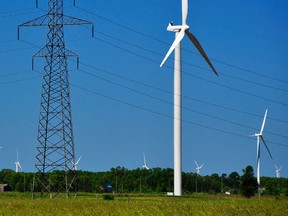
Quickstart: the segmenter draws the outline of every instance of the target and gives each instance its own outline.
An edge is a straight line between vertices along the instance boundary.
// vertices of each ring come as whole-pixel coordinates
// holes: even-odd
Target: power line
[[[247,92],[237,89],[236,88],[227,86],[223,84],[218,83],[214,81],[209,80],[205,78],[203,78],[199,76],[190,74],[184,71],[182,71],[182,73],[192,77],[197,78],[203,81],[205,81],[212,84],[220,86],[233,91],[247,95],[252,97],[256,97],[256,98],[272,102],[276,104],[284,106],[288,106],[288,104],[278,101],[268,98],[260,96]],[[136,56],[147,60],[151,62],[155,63],[159,65],[159,62],[155,60],[149,58],[126,49],[119,46],[103,40],[98,38],[93,38],[95,39],[119,49],[120,49]],[[173,69],[173,67],[165,65],[163,66],[168,68]]]
[[[99,76],[83,70],[81,68],[80,70],[81,72],[89,75],[93,77],[109,83],[117,86],[145,96],[164,103],[175,106],[174,105],[174,103],[170,102],[165,100],[148,94],[143,92],[126,86],[112,81]],[[259,129],[257,128],[255,128],[245,125],[232,121],[228,120],[218,117],[214,116],[210,114],[199,111],[183,106],[181,106],[182,109],[195,113],[196,113],[203,116],[208,117],[221,121],[248,129],[252,129],[256,131]],[[288,136],[286,136],[278,134],[265,131],[265,133],[281,137],[286,138],[288,138]]]
[[[133,32],[137,34],[153,40],[170,46],[169,43],[163,41],[157,38],[150,35],[136,30],[119,23],[112,20],[99,15],[86,9],[76,6],[76,8],[77,8],[89,14],[97,17],[101,19],[114,25],[116,25],[129,31]],[[273,80],[285,83],[287,84],[288,82],[287,80],[280,79],[270,76],[254,71],[241,67],[218,60],[214,58],[210,58],[211,60],[230,67],[240,70],[262,77]],[[183,48],[184,51],[200,56],[200,54],[188,50]]]
[[[2,12],[1,13],[2,15],[0,17],[1,18],[13,17],[23,15],[30,14],[34,14],[38,12],[33,11],[29,11],[28,13],[28,10],[31,10],[35,8],[27,8],[25,9],[21,9],[12,11]],[[25,12],[26,10],[27,12]]]
[[[23,70],[25,71],[16,72],[12,73],[0,74],[0,77],[5,77],[17,75],[26,73],[31,72],[33,71],[29,70]]]
[[[158,54],[159,56],[159,53],[154,52],[154,54]],[[138,47],[140,48],[139,45]],[[129,52],[132,53],[134,52]],[[139,54],[138,56],[140,56]],[[154,62],[156,62],[155,60]],[[131,44],[130,43],[130,45],[131,45]],[[157,63],[158,65],[158,62]]]
[[[12,84],[25,81],[34,79],[39,78],[41,77],[38,76],[33,77],[27,78],[15,80],[12,81],[0,82],[0,85],[3,85]]]
[[[283,89],[281,88],[268,85],[262,84],[261,83],[238,77],[223,72],[219,72],[219,74],[227,77],[230,78],[244,82],[260,86],[268,88],[275,90],[286,92],[288,92],[288,90],[287,89]],[[124,40],[118,39],[120,38],[113,37],[102,32],[96,31],[94,32],[96,32],[107,37],[121,42],[132,46],[157,55],[163,57],[164,55],[159,53],[140,46]],[[205,70],[209,71],[211,70],[200,66],[183,61],[182,63]],[[235,67],[235,69],[239,69],[239,67]],[[228,66],[228,64],[226,64],[224,65]],[[195,54],[194,52],[191,53]],[[104,41],[102,40],[101,40],[102,42]],[[198,56],[200,55],[198,54],[197,54]],[[110,42],[109,44],[111,44]],[[225,63],[221,63],[223,64]],[[279,81],[278,79],[277,81]]]
[[[129,102],[126,102],[122,100],[109,96],[103,94],[98,92],[94,91],[88,89],[75,84],[70,83],[70,85],[77,88],[82,90],[93,94],[99,96],[103,97],[110,100],[115,101],[119,103],[127,105],[141,110],[144,111],[158,115],[166,118],[173,119],[175,118],[171,116],[157,111],[156,111],[137,105],[133,104]],[[225,130],[212,127],[204,125],[190,121],[184,120],[182,118],[182,122],[185,123],[208,129],[215,131],[220,132],[231,135],[247,139],[251,140],[251,139],[255,140],[251,137],[242,135],[237,133],[231,132]],[[284,147],[288,147],[288,145],[287,145],[280,143],[268,141],[270,145],[271,144],[276,145]]]
[[[120,100],[91,90],[79,86],[74,84],[70,84],[73,86],[86,91],[109,99],[124,104],[143,110],[152,113],[163,116],[167,118],[174,118],[171,116],[167,115],[160,112],[151,110],[147,108]],[[80,71],[82,72],[106,81],[117,85],[122,87],[133,91],[138,93],[143,94],[149,97],[172,105],[174,103],[171,103],[153,96],[147,94],[133,89],[117,83],[111,81],[85,71],[81,70]],[[231,132],[221,129],[215,128],[197,123],[181,119],[185,123],[192,124],[200,127],[210,129],[215,131],[222,132],[228,134],[233,135],[244,138],[250,138],[243,135]],[[256,130],[258,129],[251,127],[240,124],[239,123],[230,121],[213,116],[206,113],[204,113],[191,109],[184,107],[183,108],[189,111],[195,112],[201,115],[205,115],[205,116],[209,115],[209,117],[213,118],[233,124],[243,127]],[[23,79],[0,83],[0,85],[14,83],[18,82],[25,81],[37,78],[40,78],[40,76],[35,76],[37,77],[34,77]],[[265,131],[265,133],[269,134],[286,138],[288,138],[287,136],[280,135],[278,134]],[[288,146],[283,144],[269,141],[269,143],[276,145],[287,147],[288,147]],[[42,73],[38,71],[37,71],[36,72],[40,74]],[[19,73],[14,73],[17,74]]]
[[[183,71],[184,74],[195,77],[202,80],[227,88],[231,90],[245,94],[262,99],[277,103],[281,103],[283,105],[287,105],[280,102],[272,100],[273,99],[266,98],[252,94],[248,92],[246,92],[221,84],[203,78],[199,76],[194,75],[184,72]],[[138,56],[144,58],[157,64],[159,64],[159,62],[135,53],[123,48],[105,41],[100,39],[96,39],[104,43],[108,43],[108,44],[125,51]],[[249,114],[253,116],[255,116],[255,114],[248,113],[243,111],[236,110],[231,108],[225,107],[207,102],[202,101],[198,100],[198,102],[200,102],[208,104],[222,108],[229,110],[238,112],[240,113]],[[156,88],[150,85],[145,84],[138,82],[137,81],[125,78],[118,75],[116,76],[120,77],[122,79],[128,80],[135,83],[158,90],[163,91],[163,89]],[[274,118],[269,118],[269,119],[281,122],[287,123],[288,121],[276,119]],[[94,69],[104,72],[103,70],[81,63],[81,64]],[[39,47],[31,43],[21,40],[23,42],[35,47]],[[184,98],[192,100],[190,99],[192,98],[188,98],[184,96]],[[170,93],[172,92],[167,92],[166,90],[166,93]],[[88,38],[83,38],[83,39],[87,39]],[[105,73],[108,73],[106,70]],[[81,40],[81,39],[77,39],[77,40]],[[110,75],[113,73],[109,73]],[[193,100],[195,100],[196,99],[191,99]],[[257,116],[260,117],[260,115]],[[115,74],[113,74],[114,75],[115,77]]]
[[[260,96],[244,91],[237,89],[233,87],[230,87],[226,85],[203,78],[199,76],[190,74],[184,71],[183,70],[183,74],[194,77],[213,84],[216,85],[223,87],[230,90],[244,94],[250,96],[255,97],[260,99],[269,101],[280,105],[287,106],[288,106],[288,104],[268,98]],[[127,52],[141,58],[145,59],[154,63],[159,64],[159,62],[155,60],[153,60],[149,58],[131,51],[127,49],[123,48],[119,46],[106,41],[98,38],[94,38],[94,39],[102,42]],[[280,90],[278,87],[278,89],[274,87],[268,86],[267,85],[264,87],[269,87],[275,89]],[[165,67],[172,68],[172,67],[166,65]],[[204,69],[206,68],[203,68],[198,66],[199,68]],[[259,84],[257,84],[263,86],[265,85]],[[256,83],[257,82],[253,82],[255,85]],[[282,89],[281,89],[283,91],[287,91]],[[238,78],[233,77],[236,79]],[[231,77],[230,74],[229,76]],[[30,42],[29,44],[31,44]],[[228,76],[227,74],[226,76]],[[252,84],[252,80],[251,82]]]
[[[128,81],[145,87],[162,92],[172,95],[174,95],[174,93],[170,91],[168,91],[164,89],[140,82],[133,79],[122,76],[121,76],[118,74],[110,72],[106,70],[101,69],[94,66],[89,65],[82,62],[79,64],[82,65],[94,70],[96,70],[103,73]],[[189,97],[184,95],[183,98],[186,99],[198,102],[204,104],[208,104],[208,105],[236,112],[252,116],[254,117],[263,118],[263,116],[256,114],[250,113],[246,111],[243,111],[229,107],[218,105],[213,103],[198,99]],[[284,123],[288,123],[288,121],[274,118],[270,117],[268,117],[268,119]]]
[[[27,50],[32,48],[34,47],[27,47],[23,48],[12,49],[4,50],[0,50],[0,53],[16,52],[17,51]]]
[[[167,104],[173,105],[173,103],[164,100],[153,96],[142,92],[114,82],[104,78],[80,69],[81,72],[110,83],[121,87],[137,93],[140,94],[144,95],[153,99],[163,102]],[[221,118],[205,113],[189,108],[185,107],[181,107],[185,110],[189,111],[212,118],[222,121],[249,129],[257,130],[259,129],[255,128],[235,122],[231,121]],[[35,76],[37,77],[33,77],[4,82],[0,82],[0,85],[3,85],[26,81],[37,78],[40,78],[40,76]],[[282,135],[267,131],[265,131],[265,133],[285,138],[288,138],[287,136]],[[1,76],[10,76],[29,72],[31,71],[23,71],[21,72],[16,72],[12,74],[5,74]],[[184,98],[200,102],[207,104],[207,102],[196,99],[195,99],[187,97]],[[256,116],[257,115],[245,112],[244,112],[237,110],[233,110],[235,111],[254,116]],[[165,93],[173,94],[174,93],[161,89],[157,89],[159,90],[167,92]],[[224,107],[220,107],[225,109],[229,109],[231,108]],[[219,106],[214,104],[209,104],[213,106]],[[273,119],[272,117],[272,120],[280,121],[277,119]],[[40,74],[42,73],[38,71],[37,71],[36,72]],[[256,117],[260,117],[263,118],[260,115]],[[143,82],[139,84],[143,85]]]
[[[264,100],[272,102],[276,104],[278,104],[284,106],[288,106],[288,104],[286,103],[285,103],[268,98],[260,96],[247,92],[237,89],[233,87],[228,86],[220,83],[217,83],[217,82],[206,79],[199,76],[190,74],[186,72],[183,72],[183,74],[197,78],[203,81],[207,81],[206,82],[214,84],[227,89],[232,90],[239,93],[245,94],[249,96]]]

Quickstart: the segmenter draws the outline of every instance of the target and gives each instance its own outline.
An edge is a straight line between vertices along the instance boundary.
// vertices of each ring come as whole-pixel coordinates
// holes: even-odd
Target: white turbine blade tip
[[[162,67],[170,55],[174,49],[174,47],[172,50],[172,46],[171,46],[163,60],[160,65],[160,67]]]
[[[75,164],[77,165],[81,159],[81,155]]]
[[[265,114],[263,119],[263,123],[262,124],[260,133],[262,136],[262,133],[264,129],[267,116],[268,109],[266,109]]]

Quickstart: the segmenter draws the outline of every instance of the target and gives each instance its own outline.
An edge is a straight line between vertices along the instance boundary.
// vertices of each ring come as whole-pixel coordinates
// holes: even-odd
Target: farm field
[[[249,200],[238,197],[210,196],[173,197],[159,196],[128,196],[120,197],[116,196],[113,200],[104,200],[101,195],[97,196],[79,196],[75,199],[66,199],[58,197],[54,199],[35,199],[33,200],[26,195],[12,195],[0,195],[0,215],[86,215],[159,215],[220,215],[274,215],[281,216],[288,215],[288,202],[287,198],[262,197],[260,201],[255,197]]]

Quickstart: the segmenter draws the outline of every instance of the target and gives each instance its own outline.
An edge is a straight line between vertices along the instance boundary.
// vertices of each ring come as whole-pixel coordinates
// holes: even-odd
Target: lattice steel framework
[[[38,26],[47,26],[48,29],[46,46],[33,56],[33,60],[36,57],[43,57],[45,61],[42,84],[42,89],[38,130],[35,167],[33,185],[33,197],[39,194],[41,197],[49,195],[54,196],[62,194],[68,197],[73,188],[73,184],[75,177],[75,173],[73,169],[73,163],[75,163],[74,143],[72,121],[69,82],[67,58],[71,56],[79,57],[73,52],[65,48],[63,25],[70,25],[92,24],[92,33],[93,31],[93,23],[73,17],[67,16],[63,14],[63,0],[48,0],[48,14],[19,25],[19,27]],[[36,4],[38,7],[38,0]]]

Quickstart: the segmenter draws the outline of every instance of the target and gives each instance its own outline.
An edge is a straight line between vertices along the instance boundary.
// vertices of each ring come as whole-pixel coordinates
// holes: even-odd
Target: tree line
[[[74,183],[74,189],[80,192],[103,193],[109,192],[118,194],[133,193],[160,193],[173,192],[173,169],[169,168],[137,169],[129,170],[123,167],[116,167],[104,172],[95,172],[76,170],[76,177]],[[221,193],[234,194],[243,194],[243,188],[248,187],[244,185],[252,186],[253,193],[257,193],[258,186],[251,166],[247,166],[243,171],[241,176],[236,172],[232,172],[229,174],[225,174],[219,175],[215,173],[211,175],[202,176],[192,172],[182,172],[182,183],[183,193],[188,195],[197,192],[213,194]],[[0,184],[8,184],[10,190],[20,192],[28,192],[32,190],[33,179],[34,173],[22,172],[15,173],[15,171],[8,169],[2,169],[0,172]],[[261,177],[261,186],[263,190],[262,193],[269,195],[284,195],[288,196],[288,179],[286,178]],[[58,184],[59,176],[63,176],[64,171],[53,171],[55,172],[48,173],[52,188]]]

